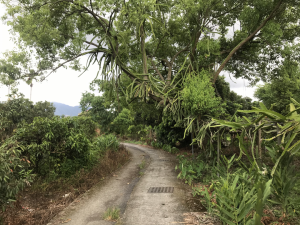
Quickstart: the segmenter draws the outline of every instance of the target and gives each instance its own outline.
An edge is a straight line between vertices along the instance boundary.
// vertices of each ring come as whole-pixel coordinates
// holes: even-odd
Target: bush
[[[95,145],[100,148],[101,151],[106,151],[110,149],[116,151],[120,148],[119,147],[120,144],[115,135],[111,134],[107,134],[109,135],[103,135],[97,138],[96,142],[95,140]]]
[[[0,148],[0,207],[4,207],[7,203],[13,201],[18,191],[23,189],[25,185],[30,183],[34,177],[28,169],[30,162],[27,158],[21,156],[21,150],[17,147],[19,147],[15,140],[11,139],[11,140],[5,142]]]
[[[202,117],[207,114],[216,116],[222,112],[222,107],[220,107],[221,103],[221,98],[217,97],[216,96],[214,87],[211,84],[211,76],[208,71],[203,70],[199,73],[192,73],[187,76],[184,82],[184,86],[181,97],[182,101],[182,108],[186,109],[189,112],[193,115],[201,115]]]
[[[116,133],[117,134],[124,135],[128,133],[128,129],[132,124],[133,126],[134,116],[131,114],[133,114],[131,111],[125,108],[124,108],[113,121],[111,124],[112,126],[112,131]]]
[[[159,149],[163,147],[163,144],[161,142],[153,141],[152,140],[151,145],[152,147],[157,148]]]
[[[99,137],[95,141],[95,123],[89,118],[83,117],[63,118],[55,117],[51,119],[47,118],[36,117],[31,124],[24,123],[23,126],[16,130],[14,136],[7,138],[0,148],[0,206],[9,201],[13,200],[18,192],[23,189],[25,185],[33,181],[33,173],[40,176],[45,177],[49,180],[53,180],[59,177],[69,177],[82,168],[90,168],[99,160],[100,153],[110,149],[116,151],[120,148],[116,137],[112,134]]]
[[[179,175],[178,173],[178,178],[186,180],[185,181],[186,184],[187,182],[190,186],[191,185],[193,181],[199,182],[203,177],[203,173],[208,169],[208,165],[207,165],[198,157],[194,160],[186,158],[184,155],[180,155],[179,157],[178,155],[179,163],[175,168],[176,170],[179,169],[180,171]]]
[[[73,173],[78,169],[88,164],[92,138],[95,136],[95,129],[96,127],[94,123],[91,119],[82,117],[78,118],[77,117],[69,118],[58,118],[56,117],[52,119],[46,118],[36,117],[32,124],[25,124],[17,130],[14,138],[20,143],[23,155],[27,157],[32,163],[31,167],[35,173],[45,176],[52,171],[58,174],[63,175],[63,174],[68,175]],[[62,167],[64,171],[62,174]]]
[[[55,108],[52,103],[46,102],[38,102],[35,104],[27,99],[22,97],[20,98],[12,99],[5,103],[0,103],[0,124],[2,129],[0,131],[0,139],[4,140],[8,137],[12,136],[14,130],[23,123],[32,123],[35,117],[45,117],[50,118],[54,117]]]
[[[169,145],[163,145],[162,148],[163,150],[173,154],[177,153],[177,152],[180,150],[175,147],[173,147]]]

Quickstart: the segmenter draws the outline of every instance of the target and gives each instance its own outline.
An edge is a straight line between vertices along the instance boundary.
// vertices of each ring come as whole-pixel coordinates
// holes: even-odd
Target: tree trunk
[[[147,62],[147,58],[145,46],[145,34],[144,27],[142,24],[140,30],[141,40],[141,44],[142,60],[143,70],[143,74],[145,74],[144,78],[146,80],[148,80],[148,76],[146,74],[148,74]]]

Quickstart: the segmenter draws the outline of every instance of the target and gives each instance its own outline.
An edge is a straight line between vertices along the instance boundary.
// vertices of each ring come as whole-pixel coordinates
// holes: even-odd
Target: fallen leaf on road
[[[68,220],[61,222],[63,223],[67,223],[71,221],[71,219],[66,219]]]

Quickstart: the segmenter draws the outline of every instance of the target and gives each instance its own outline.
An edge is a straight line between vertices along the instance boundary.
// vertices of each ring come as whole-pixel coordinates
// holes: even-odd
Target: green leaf
[[[236,187],[236,185],[239,179],[239,175],[237,174],[235,177],[235,178],[231,186],[231,188],[233,191]]]
[[[271,118],[272,119],[276,119],[285,120],[286,118],[286,117],[274,111],[268,110],[255,109],[251,110],[238,110],[239,112],[246,113],[260,113],[266,116]]]
[[[226,210],[222,207],[218,205],[216,205],[219,210],[223,213],[225,214],[233,220],[235,219],[235,218],[234,214],[231,213]]]
[[[236,224],[227,219],[222,216],[217,214],[217,216],[218,216],[221,221],[222,219],[222,221],[227,223],[227,225],[236,225]]]
[[[249,213],[253,208],[255,203],[253,200],[252,202],[248,202],[242,209],[240,214],[238,215],[237,222],[239,222],[243,220]]]
[[[271,185],[273,180],[271,179],[266,183],[265,188],[263,195],[263,202],[264,204],[271,193]]]

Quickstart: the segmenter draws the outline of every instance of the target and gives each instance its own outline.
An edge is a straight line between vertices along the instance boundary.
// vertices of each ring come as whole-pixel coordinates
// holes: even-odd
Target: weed
[[[120,209],[113,207],[112,208],[108,208],[104,214],[103,218],[105,219],[103,220],[116,221],[120,218],[119,213],[120,213]]]
[[[141,164],[139,166],[140,169],[143,169],[145,167],[145,163],[146,163],[144,159]]]
[[[103,135],[97,138],[96,143],[97,146],[103,151],[105,151],[109,149],[116,151],[118,150],[120,144],[115,135],[109,134],[107,135]]]
[[[175,170],[179,169],[180,171],[177,178],[184,179],[185,181],[186,184],[187,182],[190,186],[191,185],[193,181],[200,181],[203,175],[203,172],[207,170],[208,170],[208,165],[207,165],[202,161],[200,157],[196,157],[198,158],[196,160],[192,160],[188,159],[182,155],[176,157],[179,159],[179,166],[178,164],[175,168]]]
[[[143,176],[144,174],[145,173],[140,171],[139,174],[139,176]]]

